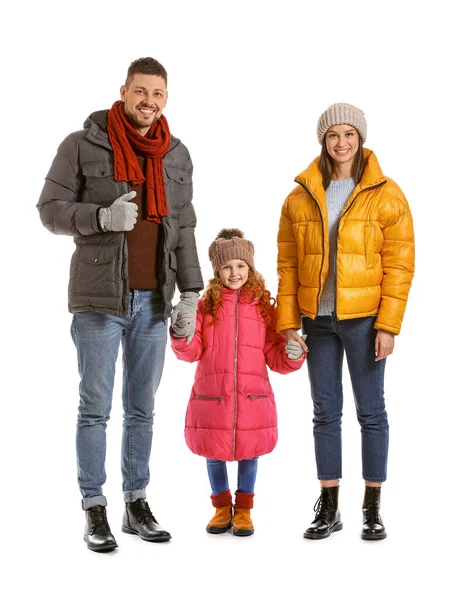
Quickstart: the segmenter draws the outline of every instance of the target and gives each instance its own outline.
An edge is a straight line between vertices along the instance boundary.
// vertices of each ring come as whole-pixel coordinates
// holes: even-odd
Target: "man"
[[[159,526],[146,501],[152,433],[154,399],[162,374],[167,334],[167,319],[170,315],[173,325],[180,310],[190,315],[183,325],[183,336],[190,340],[194,330],[198,293],[203,287],[194,234],[196,220],[192,202],[192,163],[186,147],[169,132],[168,123],[162,113],[167,101],[167,74],[163,66],[152,58],[141,58],[130,64],[125,84],[120,89],[121,99],[109,110],[95,112],[85,122],[84,129],[71,134],[63,141],[53,162],[37,206],[44,226],[55,234],[73,235],[76,246],[71,262],[69,289],[69,309],[73,316],[71,332],[77,350],[80,378],[80,399],[77,429],[77,455],[78,477],[86,519],[84,538],[90,550],[104,552],[118,547],[105,516],[107,501],[101,490],[105,482],[106,424],[110,415],[116,361],[120,343],[123,350],[123,404],[122,473],[125,507],[122,530],[152,543],[170,540],[170,534]],[[179,303],[171,313],[176,281],[181,294]]]

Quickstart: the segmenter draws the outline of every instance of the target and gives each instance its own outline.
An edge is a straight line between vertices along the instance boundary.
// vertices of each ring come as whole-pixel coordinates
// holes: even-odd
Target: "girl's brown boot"
[[[232,498],[230,490],[228,488],[226,491],[211,496],[212,503],[216,510],[214,517],[210,520],[206,528],[208,533],[216,534],[225,533],[232,525]]]
[[[250,515],[250,509],[253,508],[253,502],[254,494],[250,493],[236,492],[235,495],[234,514],[233,521],[233,534],[237,536],[251,536],[254,532],[254,527]]]

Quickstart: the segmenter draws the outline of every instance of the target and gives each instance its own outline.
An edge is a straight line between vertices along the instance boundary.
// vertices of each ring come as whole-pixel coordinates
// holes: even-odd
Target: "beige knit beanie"
[[[227,261],[235,259],[240,259],[244,261],[255,271],[254,260],[254,245],[249,240],[245,239],[243,232],[238,229],[222,229],[210,246],[208,252],[212,265],[215,274],[218,272]]]
[[[363,111],[350,104],[344,103],[337,103],[330,106],[319,118],[317,128],[317,135],[319,143],[322,144],[327,130],[334,125],[341,124],[347,124],[353,126],[359,133],[363,143],[366,141],[367,133],[367,123]]]

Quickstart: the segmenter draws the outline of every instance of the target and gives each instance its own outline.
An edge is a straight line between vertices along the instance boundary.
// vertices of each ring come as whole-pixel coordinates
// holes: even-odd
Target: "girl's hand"
[[[375,361],[379,361],[393,353],[394,347],[394,334],[384,330],[378,330],[376,335],[375,344]]]
[[[286,345],[286,346],[285,350],[288,356],[288,358],[295,361],[300,359],[304,354],[304,352],[299,342],[294,340],[290,340]]]

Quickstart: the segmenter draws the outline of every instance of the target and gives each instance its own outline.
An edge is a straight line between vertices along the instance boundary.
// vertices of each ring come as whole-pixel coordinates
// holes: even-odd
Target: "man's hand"
[[[101,208],[98,215],[100,224],[104,231],[131,231],[136,223],[138,214],[138,205],[129,201],[137,195],[135,191],[132,191],[115,200],[111,206],[106,208]]]
[[[394,334],[387,331],[382,330],[378,330],[376,335],[375,344],[375,361],[379,361],[393,353],[394,347]]]
[[[287,329],[282,332],[285,336],[286,338],[286,342],[288,343],[292,341],[295,341],[299,343],[302,349],[302,352],[307,353],[308,353],[308,348],[301,336],[298,334],[296,329]]]
[[[178,315],[172,328],[174,337],[181,338],[186,337],[188,338],[186,342],[188,344],[193,336],[194,331],[195,327],[195,321],[191,313],[182,311],[177,314]]]
[[[177,305],[175,306],[171,315],[171,324],[175,337],[187,337],[186,343],[189,344],[193,337],[196,325],[196,314],[199,295],[195,292],[183,292]]]

